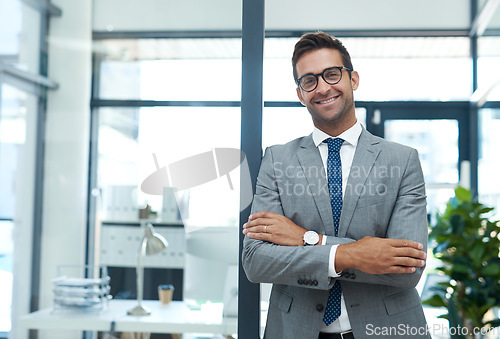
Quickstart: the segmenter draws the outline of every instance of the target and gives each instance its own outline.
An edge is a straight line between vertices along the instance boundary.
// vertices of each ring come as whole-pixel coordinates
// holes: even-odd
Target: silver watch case
[[[314,231],[308,231],[304,234],[303,238],[305,247],[306,246],[311,246],[316,245],[319,241],[319,234]]]

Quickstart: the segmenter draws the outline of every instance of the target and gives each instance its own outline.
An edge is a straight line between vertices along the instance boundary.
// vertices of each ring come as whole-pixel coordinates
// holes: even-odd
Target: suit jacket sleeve
[[[328,277],[328,266],[329,254],[331,246],[280,246],[267,242],[251,239],[245,236],[242,255],[242,262],[248,279],[253,282],[281,284],[304,287],[298,280],[304,279],[318,281],[317,285],[313,284],[306,287],[325,290],[330,288],[333,284]],[[285,215],[281,204],[277,180],[280,180],[280,174],[273,162],[273,150],[268,147],[263,158],[256,185],[256,191],[252,206],[252,213],[263,211],[270,211],[278,214]]]
[[[404,239],[416,241],[422,243],[426,252],[427,248],[428,228],[426,206],[425,185],[419,159],[416,150],[410,150],[407,162],[401,177],[396,198],[387,227],[386,233],[384,237],[395,239]],[[378,275],[368,274],[357,270],[351,269],[346,270],[347,275],[339,277],[338,279],[354,282],[388,285],[404,288],[411,288],[416,286],[423,272],[424,268],[417,268],[415,273],[409,274],[384,274]],[[335,244],[340,244],[352,239],[328,237],[326,243]],[[358,226],[362,229],[363,225],[350,225],[350,228]],[[368,219],[365,223],[369,223]]]

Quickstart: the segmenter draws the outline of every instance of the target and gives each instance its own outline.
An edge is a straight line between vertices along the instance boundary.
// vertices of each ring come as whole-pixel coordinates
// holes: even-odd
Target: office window
[[[383,38],[339,38],[343,43],[350,53],[354,68],[360,75],[360,85],[355,94],[355,100],[370,101],[413,100],[448,101],[453,100],[468,100],[472,87],[471,63],[469,53],[469,40],[464,37],[419,37],[393,38],[385,37]],[[299,38],[268,38],[265,42],[264,83],[264,101],[297,101],[292,73],[291,60],[294,45]]]
[[[478,167],[478,190],[480,202],[496,208],[494,220],[500,216],[500,194],[499,190],[500,184],[500,179],[498,175],[498,169],[500,166],[500,160],[497,155],[500,142],[500,137],[498,133],[500,129],[500,109],[481,109],[479,112],[480,121],[479,125],[480,133],[480,153]]]
[[[36,74],[39,72],[39,54],[32,52],[39,50],[40,39],[39,32],[41,18],[39,12],[20,1],[4,1],[0,2],[0,62],[11,65],[17,68]]]
[[[385,131],[385,139],[403,144],[414,148],[418,151],[425,182],[426,186],[427,204],[427,210],[433,216],[438,212],[444,211],[447,202],[453,194],[454,189],[459,183],[459,128],[457,120],[387,120],[384,125]]]
[[[485,99],[489,101],[500,101],[500,37],[483,37],[478,40],[478,89],[486,96]]]
[[[202,304],[209,300],[216,303],[224,302],[224,311],[235,316],[237,296],[234,292],[237,286],[239,199],[239,167],[227,173],[221,173],[219,157],[215,166],[220,170],[217,175],[209,178],[203,183],[181,190],[160,190],[159,195],[143,191],[141,187],[147,178],[155,175],[168,168],[164,173],[172,174],[169,179],[173,181],[177,179],[171,172],[172,164],[185,162],[188,158],[204,158],[186,170],[182,179],[189,181],[205,175],[215,163],[215,158],[202,156],[222,148],[239,149],[240,141],[240,121],[239,108],[227,107],[143,107],[139,108],[99,108],[97,177],[98,201],[96,220],[101,235],[97,251],[100,263],[111,266],[112,290],[116,292],[115,297],[120,298],[133,296],[134,282],[133,275],[127,275],[128,282],[112,281],[124,273],[116,273],[121,269],[134,268],[135,262],[134,240],[138,235],[139,209],[149,204],[152,213],[148,220],[164,235],[169,243],[168,251],[155,259],[145,260],[145,266],[157,271],[152,273],[151,282],[175,285],[177,299],[192,300]],[[144,297],[148,299],[156,298],[156,286],[145,285]],[[181,234],[170,226],[183,225]]]
[[[240,121],[239,108],[201,107],[157,107],[143,108],[101,108],[98,113],[99,117],[98,158],[98,187],[105,191],[111,187],[121,185],[139,188],[144,180],[162,167],[169,167],[172,163],[184,161],[183,159],[219,148],[239,148],[240,142],[239,127]],[[239,214],[238,206],[239,197],[229,189],[225,192],[227,179],[215,177],[212,182],[189,189],[189,204],[186,216],[193,227],[225,226],[237,226]],[[161,219],[163,196],[154,196],[136,188],[135,203],[137,207],[148,203]],[[110,201],[103,201],[101,219],[109,219],[109,209],[104,208]],[[199,171],[208,170],[210,164],[201,163],[199,169],[193,169],[193,176]],[[239,177],[230,178],[236,186],[239,182]],[[132,219],[138,218],[133,211]]]
[[[3,60],[8,59],[12,61],[16,60],[19,52],[19,37],[21,33],[22,25],[22,18],[20,14],[22,5],[20,1],[2,1],[0,4],[0,54]]]
[[[33,210],[35,135],[35,117],[37,98],[8,85],[0,85],[0,332],[9,332],[11,327],[12,290],[13,275],[26,274],[25,270],[29,269],[29,265],[22,265],[14,267],[14,255],[18,256],[21,251],[14,246],[15,229],[22,230],[30,229],[32,215],[28,212]]]
[[[263,113],[263,120],[262,143],[263,148],[277,144],[283,144],[297,138],[311,134],[314,127],[311,116],[305,107],[265,107]],[[360,107],[356,109],[356,115],[358,120],[361,124],[366,125],[366,108]]]
[[[24,91],[41,88],[27,81],[17,81],[2,74],[4,69],[15,68],[33,75],[39,75],[40,43],[40,30],[42,19],[40,12],[23,1],[14,0],[12,1],[0,1],[0,337],[19,335],[21,331],[14,326],[19,315],[27,312],[31,296],[29,291],[31,272],[31,256],[25,254],[30,253],[32,247],[31,236],[34,223],[33,219],[35,182],[36,127],[39,98]],[[26,237],[24,241],[19,240],[21,236]]]
[[[95,186],[93,191],[97,199],[95,225],[98,240],[95,249],[97,262],[110,266],[112,295],[119,298],[130,298],[135,294],[134,276],[126,272],[135,266],[134,254],[123,250],[137,235],[139,220],[139,209],[150,206],[149,220],[169,242],[169,247],[155,259],[145,259],[145,267],[152,272],[144,291],[145,299],[157,298],[155,284],[175,284],[174,299],[193,300],[201,304],[209,301],[223,304],[224,315],[237,315],[237,277],[240,200],[240,164],[232,164],[230,170],[220,165],[226,160],[220,152],[240,151],[241,39],[149,39],[96,41],[96,47],[100,52],[98,59],[98,99],[111,99],[120,103],[120,107],[106,107],[106,103],[98,102],[93,113],[96,117]],[[154,183],[158,178],[168,181],[168,188],[154,187],[153,192],[142,185],[149,180]],[[190,163],[182,172],[175,171],[174,166]],[[146,100],[160,101],[156,107],[145,105]],[[112,278],[122,275],[126,283]],[[179,177],[184,187],[178,188]]]
[[[498,131],[500,127],[500,110],[496,104],[495,108],[487,108],[479,110],[479,137],[478,186],[479,199],[483,203],[492,206],[496,208],[494,218],[498,218],[500,214],[500,194],[498,190],[500,183],[498,179],[497,170],[500,166],[497,155],[500,142],[498,135]],[[482,37],[478,40],[478,90],[481,95],[485,103],[489,102],[500,101],[500,37],[488,36]]]
[[[213,39],[150,39],[128,40],[104,40],[96,42],[96,48],[106,55],[101,63],[100,73],[100,99],[131,99],[181,101],[239,101],[241,94],[241,39]]]

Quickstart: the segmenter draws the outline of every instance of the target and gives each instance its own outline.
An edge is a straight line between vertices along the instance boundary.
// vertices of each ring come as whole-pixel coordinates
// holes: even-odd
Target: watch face
[[[314,245],[318,243],[319,241],[319,236],[316,232],[312,231],[309,231],[304,234],[304,241],[306,245]]]

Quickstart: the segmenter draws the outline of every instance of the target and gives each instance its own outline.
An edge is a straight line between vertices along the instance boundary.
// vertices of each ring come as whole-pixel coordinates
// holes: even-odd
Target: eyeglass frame
[[[298,79],[296,81],[297,86],[301,89],[306,92],[310,92],[314,91],[317,87],[319,83],[319,81],[318,77],[321,75],[322,79],[328,84],[330,85],[334,85],[340,82],[342,78],[342,70],[347,70],[348,72],[352,72],[353,70],[349,68],[342,66],[332,66],[334,67],[329,67],[325,69],[320,73],[315,74],[309,73],[304,75]],[[324,76],[325,72],[334,68],[340,70],[340,77],[338,81],[333,83],[328,82],[325,78]],[[315,77],[316,79],[316,85],[310,90],[305,90],[300,83],[303,78],[307,76],[311,76],[311,75]]]

